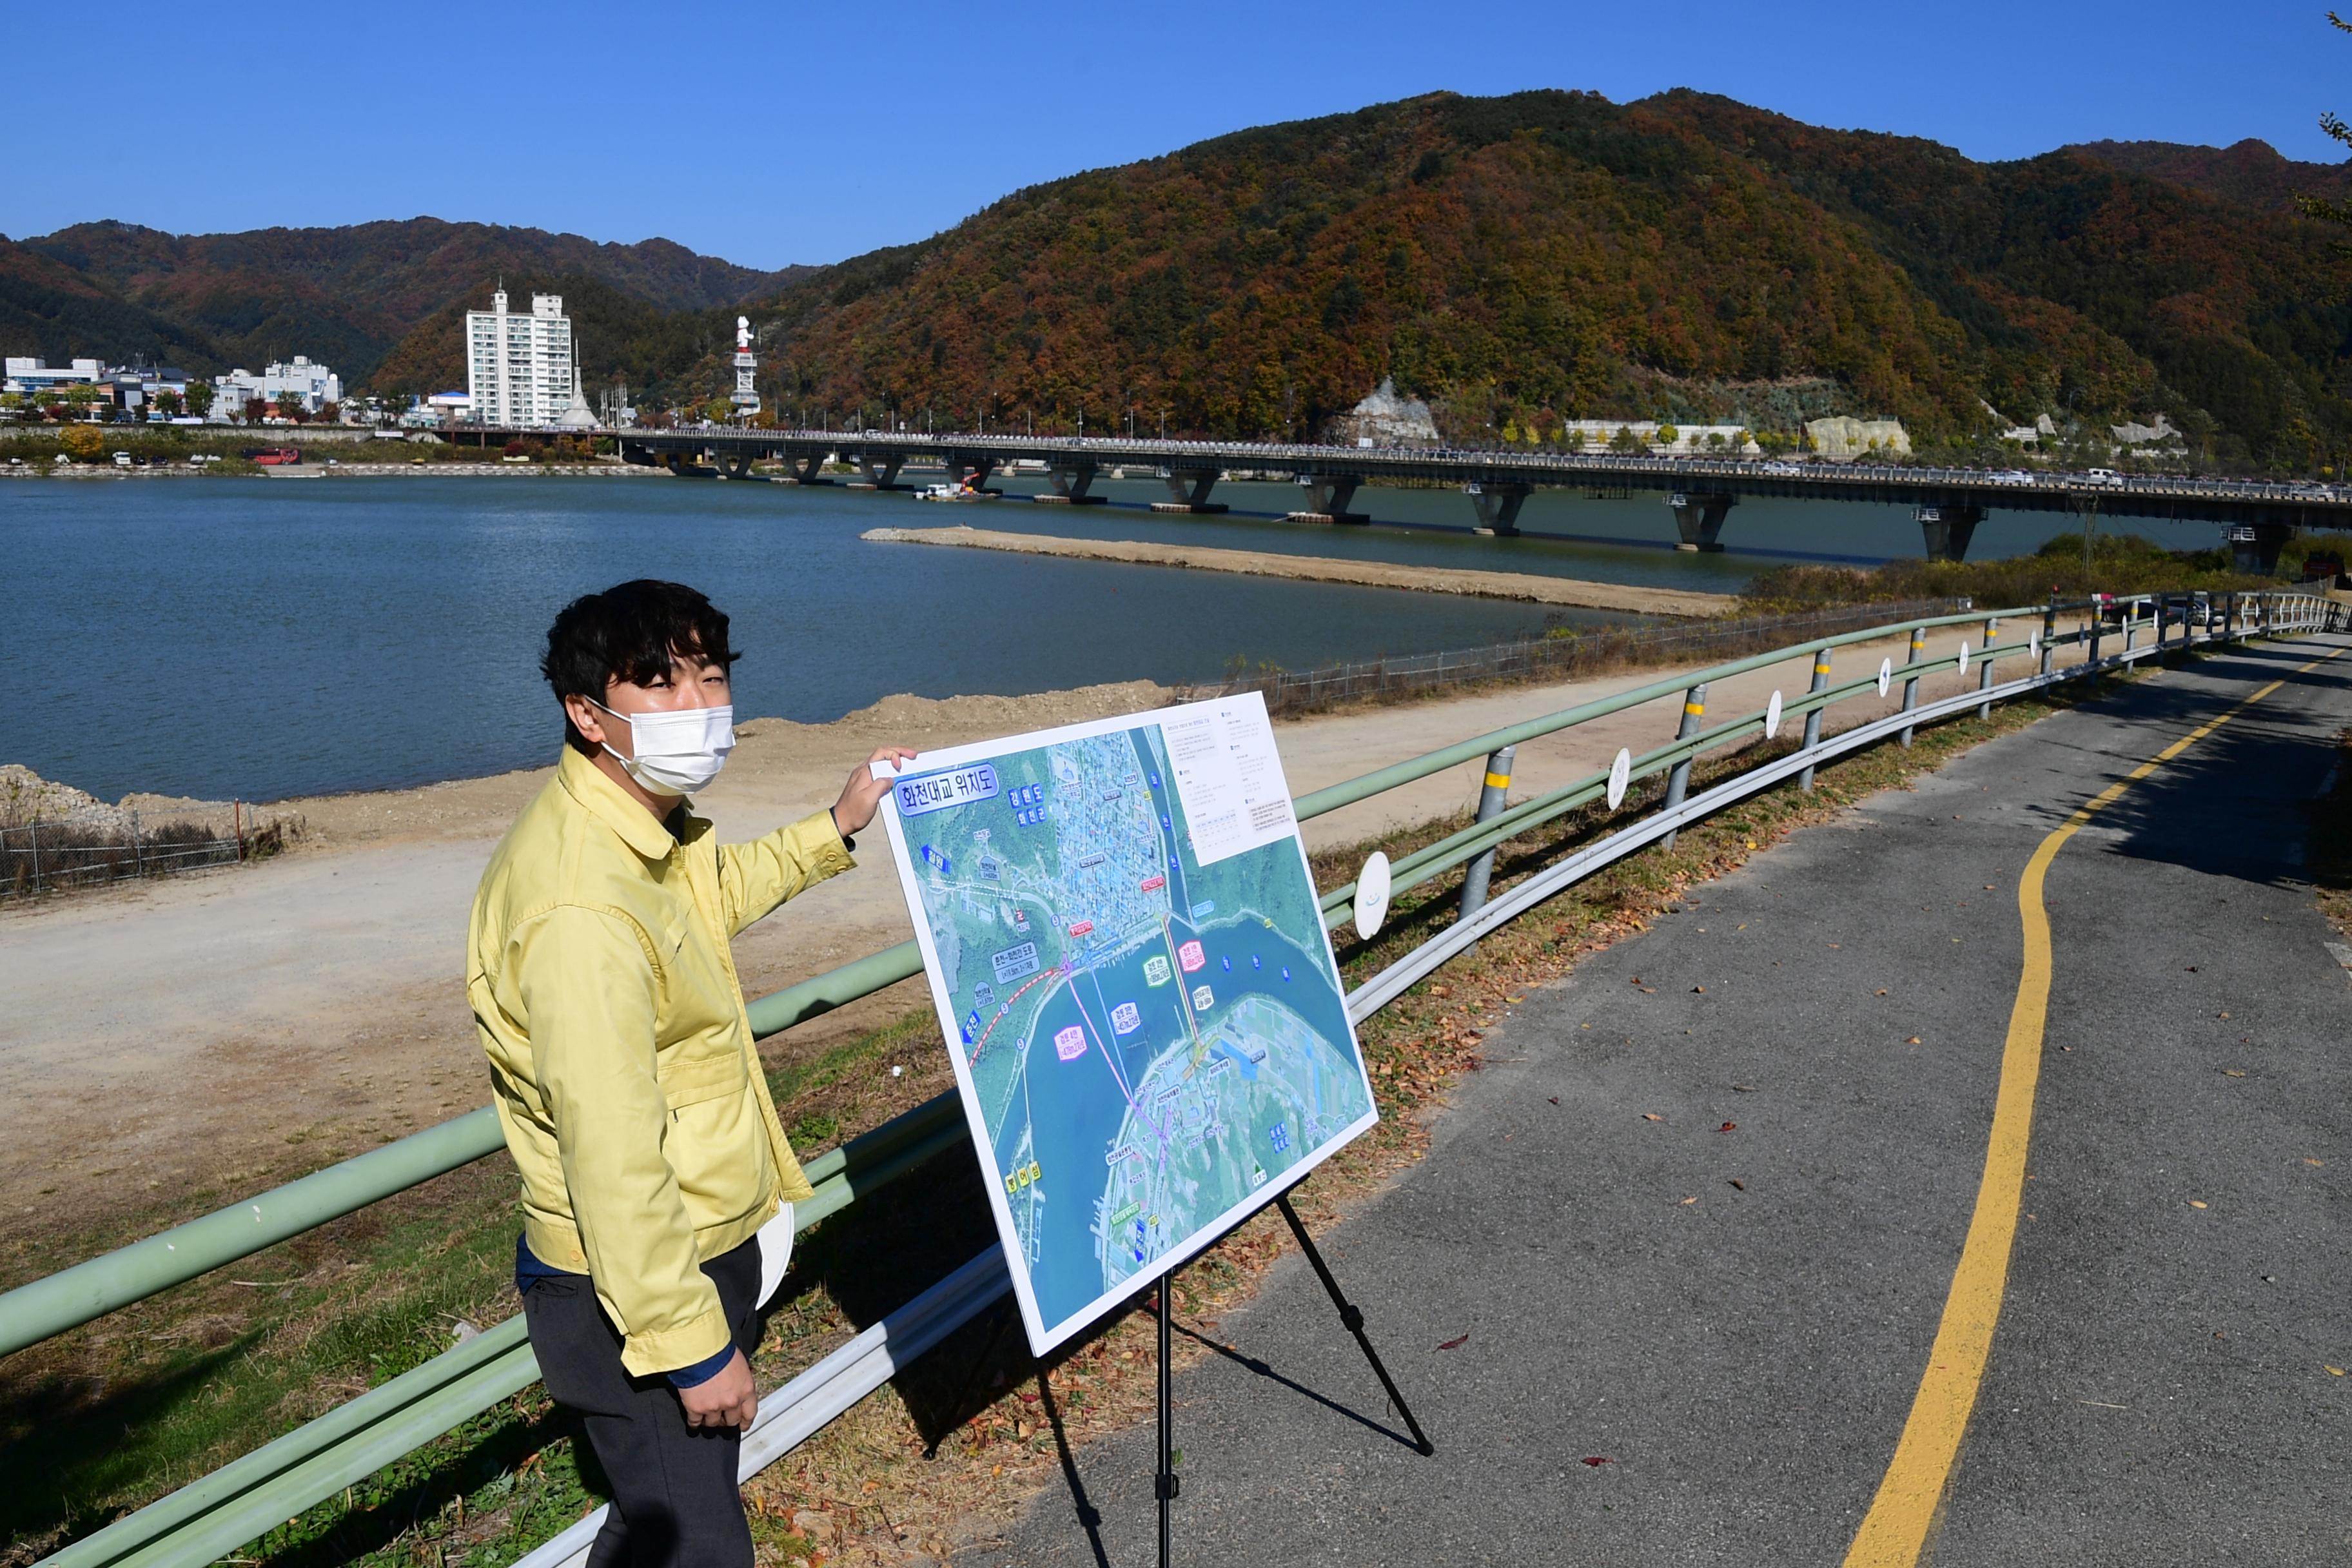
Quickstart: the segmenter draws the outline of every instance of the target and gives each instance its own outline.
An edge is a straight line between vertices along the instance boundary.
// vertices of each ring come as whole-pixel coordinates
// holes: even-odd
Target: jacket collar
[[[588,757],[568,744],[564,747],[557,771],[557,780],[576,803],[614,830],[632,851],[647,861],[665,861],[678,845],[667,827],[610,779]]]

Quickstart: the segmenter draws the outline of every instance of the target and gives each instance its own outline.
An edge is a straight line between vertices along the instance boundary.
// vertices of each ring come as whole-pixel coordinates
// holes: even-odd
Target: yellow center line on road
[[[2023,928],[2022,968],[2008,1029],[1984,1171],[1969,1230],[1918,1392],[1880,1488],[1844,1559],[1844,1568],[1916,1568],[1936,1521],[1989,1360],[2017,1228],[2052,976],[2051,932],[2043,903],[2044,875],[2058,852],[2094,816],[2137,784],[2293,679],[2337,656],[2339,648],[2263,687],[2221,715],[2176,742],[2076,810],[2037,846],[2021,878],[2017,898]]]

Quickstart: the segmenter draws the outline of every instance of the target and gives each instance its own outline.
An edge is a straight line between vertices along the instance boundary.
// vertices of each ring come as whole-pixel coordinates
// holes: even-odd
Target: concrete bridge
[[[1514,536],[1524,500],[1538,487],[1573,488],[1603,494],[1656,491],[1675,511],[1683,550],[1716,551],[1730,512],[1744,497],[1780,497],[1910,506],[1930,560],[1963,560],[1975,528],[1989,510],[2064,512],[2088,521],[2099,515],[2210,522],[2223,526],[2241,570],[2273,573],[2283,543],[2298,529],[2352,529],[2352,488],[2138,475],[2124,477],[1882,465],[1188,440],[1045,437],[995,434],[700,427],[605,429],[629,462],[747,477],[754,461],[783,462],[798,484],[832,483],[822,470],[834,459],[855,464],[875,489],[894,489],[908,458],[941,459],[952,479],[982,485],[1015,461],[1042,462],[1053,489],[1038,499],[1081,506],[1104,500],[1092,487],[1109,469],[1150,468],[1164,478],[1171,498],[1154,510],[1202,513],[1226,510],[1208,498],[1229,470],[1289,473],[1303,490],[1297,521],[1364,524],[1370,515],[1350,509],[1360,486],[1390,483],[1458,485],[1470,500],[1480,531]],[[457,434],[490,442],[548,431],[468,428]]]

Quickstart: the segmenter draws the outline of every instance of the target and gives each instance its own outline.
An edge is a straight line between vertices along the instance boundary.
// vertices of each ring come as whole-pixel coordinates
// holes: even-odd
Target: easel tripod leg
[[[1181,1488],[1172,1463],[1171,1338],[1172,1310],[1172,1268],[1160,1282],[1156,1314],[1158,1324],[1158,1468],[1154,1482],[1159,1511],[1159,1562],[1165,1568],[1171,1561],[1171,1506]]]
[[[1303,1251],[1339,1313],[1343,1325],[1354,1337],[1383,1388],[1390,1402],[1408,1427],[1421,1454],[1434,1455],[1433,1444],[1423,1431],[1366,1333],[1362,1311],[1346,1299],[1316,1244],[1297,1214],[1286,1193],[1276,1198],[1276,1204],[1301,1247]]]

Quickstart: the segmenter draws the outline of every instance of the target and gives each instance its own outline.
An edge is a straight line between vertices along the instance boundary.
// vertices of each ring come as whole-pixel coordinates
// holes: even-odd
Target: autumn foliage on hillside
[[[1254,437],[1307,436],[1391,374],[1460,438],[1580,416],[1728,417],[1762,428],[1831,411],[1901,417],[1926,439],[1969,440],[2038,414],[2102,419],[2162,411],[2227,455],[2332,443],[2352,427],[2336,363],[2351,326],[2338,258],[2317,225],[2239,206],[2074,153],[1990,166],[1919,140],[1820,130],[1722,100],[1682,91],[1622,107],[1588,93],[1533,92],[1490,100],[1440,95],[1220,138],[1174,154],[1016,192],[935,239],[866,255],[803,279],[754,315],[788,405],[932,412],[935,419],[1106,427],[1133,413],[1141,426]]]

